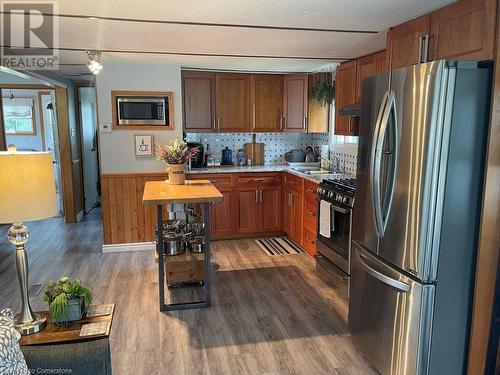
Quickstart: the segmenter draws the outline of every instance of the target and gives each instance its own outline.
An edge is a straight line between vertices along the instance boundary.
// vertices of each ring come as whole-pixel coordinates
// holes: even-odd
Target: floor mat
[[[303,253],[303,250],[288,237],[274,237],[270,238],[260,238],[255,240],[265,253],[270,256],[283,255],[291,255]]]

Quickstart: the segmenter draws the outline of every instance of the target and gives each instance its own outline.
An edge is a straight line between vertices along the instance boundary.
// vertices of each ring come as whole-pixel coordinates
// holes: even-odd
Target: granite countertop
[[[224,173],[240,173],[263,172],[287,172],[301,177],[314,182],[320,182],[324,179],[334,179],[355,177],[350,174],[337,173],[325,174],[315,174],[311,175],[294,170],[290,165],[255,165],[253,166],[220,166],[204,168],[197,168],[187,172],[187,174]]]

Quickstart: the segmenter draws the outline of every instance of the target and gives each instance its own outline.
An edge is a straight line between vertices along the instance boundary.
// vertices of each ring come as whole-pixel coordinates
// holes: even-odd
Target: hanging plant
[[[329,106],[333,101],[335,97],[335,87],[332,81],[327,79],[322,79],[317,81],[313,84],[312,91],[312,98],[322,106]]]

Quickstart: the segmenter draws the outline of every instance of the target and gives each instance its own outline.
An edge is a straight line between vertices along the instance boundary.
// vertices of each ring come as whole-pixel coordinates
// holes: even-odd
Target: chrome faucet
[[[345,160],[346,159],[342,160],[343,165],[341,169],[340,162],[341,164],[341,159],[335,156],[336,155],[331,155],[332,160],[327,159],[321,157],[320,160],[322,160],[326,161],[329,165],[329,170],[335,173],[345,173]]]

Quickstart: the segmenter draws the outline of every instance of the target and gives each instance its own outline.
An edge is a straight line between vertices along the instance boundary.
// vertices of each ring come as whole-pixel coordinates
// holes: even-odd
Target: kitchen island
[[[165,273],[164,244],[163,240],[156,241],[156,249],[158,256],[159,300],[160,311],[179,310],[184,309],[206,307],[210,306],[211,302],[211,282],[210,253],[210,224],[209,205],[223,200],[223,196],[215,186],[209,180],[197,180],[195,181],[188,181],[183,185],[171,185],[164,181],[147,181],[144,186],[143,201],[144,206],[156,206],[157,228],[163,228],[163,209],[164,205],[170,206],[177,204],[201,204],[203,208],[205,245],[204,300],[200,301],[165,304]],[[158,238],[163,237],[161,236],[157,233]]]

